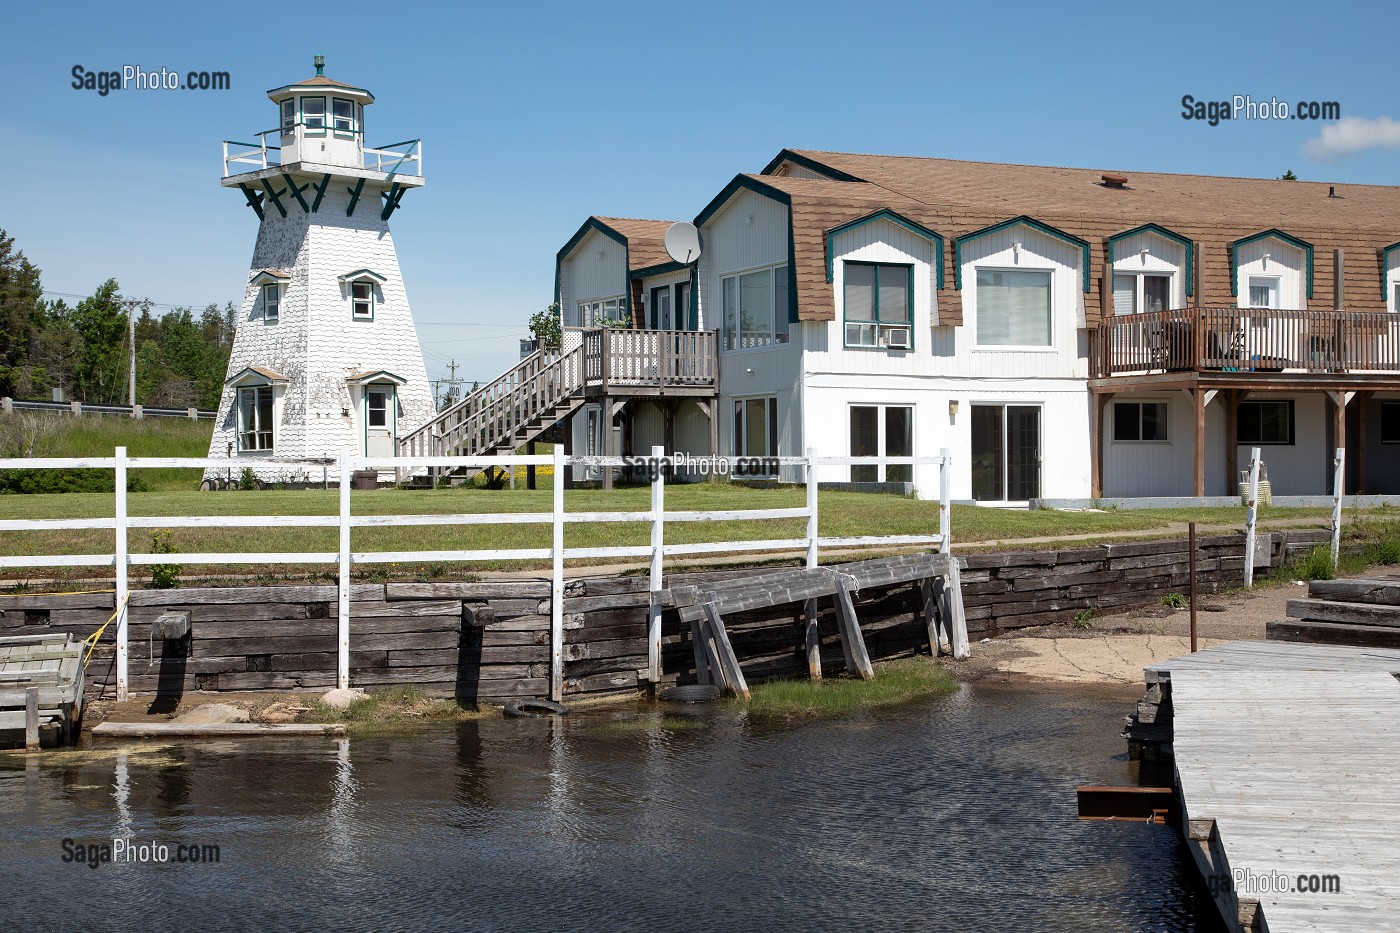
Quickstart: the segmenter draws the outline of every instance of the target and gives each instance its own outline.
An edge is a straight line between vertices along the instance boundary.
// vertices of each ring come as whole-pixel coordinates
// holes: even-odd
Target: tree
[[[88,404],[118,404],[122,402],[126,381],[126,361],[125,346],[127,313],[115,280],[109,279],[91,296],[80,302],[69,317],[82,342],[74,397]]]
[[[19,391],[22,383],[32,383],[33,377],[29,362],[30,351],[43,309],[40,273],[21,252],[13,251],[14,239],[0,229],[0,396],[28,395],[34,390],[26,385],[27,391]]]
[[[1299,180],[1290,167],[1280,178],[1280,180],[1294,181]]]
[[[540,347],[560,347],[562,339],[562,326],[559,302],[554,302],[545,309],[535,313],[529,320],[529,331]]]

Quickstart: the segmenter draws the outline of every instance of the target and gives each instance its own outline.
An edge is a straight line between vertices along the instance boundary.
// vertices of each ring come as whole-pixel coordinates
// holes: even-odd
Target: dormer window
[[[326,97],[302,97],[301,101],[303,122],[307,131],[323,131],[326,127]]]
[[[262,287],[263,307],[263,319],[265,324],[272,325],[278,323],[280,315],[280,292],[281,286],[277,284],[267,284]]]
[[[374,296],[373,283],[368,281],[357,281],[351,283],[352,293],[352,317],[357,320],[372,320],[374,313]]]
[[[354,101],[335,97],[332,101],[332,126],[335,133],[342,136],[354,136],[357,130],[357,122],[355,118],[356,108]]]

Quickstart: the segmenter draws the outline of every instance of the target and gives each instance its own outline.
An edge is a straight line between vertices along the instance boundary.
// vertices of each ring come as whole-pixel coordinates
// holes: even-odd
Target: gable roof
[[[629,280],[641,271],[658,271],[656,267],[674,265],[666,252],[664,242],[665,233],[675,221],[611,217],[593,215],[588,218],[556,254],[554,290],[554,301],[561,301],[561,267],[563,262],[591,231],[596,231],[622,245],[625,252]],[[631,309],[631,287],[625,290],[624,303],[629,314]]]
[[[1086,323],[1095,323],[1099,313],[1099,271],[1107,256],[1106,240],[1149,223],[1164,227],[1204,247],[1193,262],[1201,264],[1203,293],[1192,298],[1203,305],[1231,306],[1236,282],[1227,254],[1233,244],[1262,230],[1275,230],[1325,251],[1344,248],[1348,306],[1360,310],[1384,309],[1384,297],[1359,284],[1385,278],[1383,246],[1400,241],[1400,186],[1339,185],[1333,198],[1326,183],[1129,171],[1125,187],[1106,186],[1103,170],[785,149],[755,179],[765,186],[782,190],[791,201],[800,320],[827,320],[835,314],[831,287],[814,280],[825,275],[814,246],[829,228],[883,207],[954,240],[1012,218],[1027,217],[1089,243],[1089,292],[1085,296]],[[961,292],[945,288],[938,296],[940,324],[961,323]],[[1315,291],[1319,307],[1331,308],[1332,263],[1317,262]],[[785,162],[833,176],[829,181],[772,175]]]

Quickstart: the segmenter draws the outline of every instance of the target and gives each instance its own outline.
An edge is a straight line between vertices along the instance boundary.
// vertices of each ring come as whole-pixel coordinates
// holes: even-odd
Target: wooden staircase
[[[502,375],[441,412],[420,427],[398,439],[395,451],[400,457],[459,456],[492,456],[509,454],[537,438],[572,413],[584,402],[583,348],[562,349],[557,347],[539,349]],[[454,486],[462,483],[483,470],[478,467],[448,471],[431,469],[427,477],[434,485],[444,474]]]

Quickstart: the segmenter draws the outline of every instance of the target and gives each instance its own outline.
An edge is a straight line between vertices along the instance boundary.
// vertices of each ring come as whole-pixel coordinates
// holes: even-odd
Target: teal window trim
[[[788,282],[788,321],[789,325],[800,323],[794,237],[792,227],[792,201],[790,195],[778,188],[746,175],[738,175],[696,216],[693,222],[697,228],[701,228],[721,210],[735,194],[745,190],[773,200],[785,206],[788,210],[787,250]]]
[[[296,97],[289,97],[279,101],[279,121],[281,130],[284,135],[293,135],[298,119]]]
[[[363,416],[362,421],[362,452],[365,457],[369,456],[368,446],[369,410],[370,394],[372,390],[384,391],[386,395],[385,402],[386,427],[390,429],[391,438],[397,442],[397,413],[398,409],[397,386],[392,383],[368,383],[361,387]]]
[[[1116,258],[1116,249],[1118,242],[1133,236],[1146,233],[1153,234],[1184,247],[1185,264],[1184,268],[1185,282],[1185,293],[1187,297],[1193,296],[1194,280],[1194,243],[1187,238],[1155,223],[1147,223],[1123,232],[1111,235],[1108,239],[1108,261],[1110,268],[1114,265]]]
[[[916,235],[930,240],[935,248],[935,262],[936,288],[941,291],[944,287],[944,238],[939,234],[889,209],[883,209],[872,214],[841,224],[828,230],[825,243],[826,281],[830,283],[834,282],[834,238],[843,233],[852,231],[868,224],[880,221],[888,221]]]
[[[359,127],[356,118],[356,103],[352,98],[332,97],[330,103],[331,111],[328,115],[331,128],[334,135],[341,138],[353,138],[359,133]],[[336,103],[349,104],[349,112],[348,119],[351,127],[347,130],[341,130],[335,124],[337,119],[334,109]]]
[[[373,321],[375,318],[377,301],[376,296],[376,287],[373,281],[366,279],[348,281],[350,288],[350,298],[353,321]],[[364,287],[368,289],[368,301],[369,313],[365,315],[357,313],[356,306],[363,300],[356,297],[356,291],[358,287]]]
[[[788,263],[777,263],[724,273],[719,276],[720,289],[718,297],[718,347],[722,353],[744,352],[780,346],[791,340],[791,319],[786,330],[780,329],[779,312],[774,299],[771,321],[771,339],[766,343],[751,347],[736,346],[732,348],[726,348],[728,322],[724,302],[724,283],[732,278],[736,283],[736,297],[739,289],[738,281],[744,277],[760,273],[768,273],[770,286],[776,291],[777,270],[786,269],[789,290],[792,286],[792,264]],[[737,343],[742,341],[742,322],[741,309],[736,309],[736,324],[735,339]],[[780,341],[779,336],[787,334],[787,341]],[[692,293],[692,308],[695,302]]]
[[[846,338],[846,308],[843,288],[842,305],[842,324],[843,346],[850,349],[869,350],[892,350],[911,351],[915,350],[914,305],[914,264],[850,260],[842,260],[845,266],[869,266],[875,269],[874,290],[872,298],[873,321],[853,323],[873,323],[877,328],[884,327],[908,327],[910,331],[909,347],[891,347],[880,343],[872,344],[851,343]],[[903,320],[886,322],[881,320],[879,311],[880,277],[881,268],[904,268],[907,277],[906,292],[906,316]]]
[[[1238,296],[1239,247],[1264,239],[1274,239],[1299,249],[1304,253],[1306,272],[1306,298],[1312,300],[1314,292],[1314,248],[1311,244],[1275,228],[1273,228],[1233,241],[1231,245],[1231,296]]]
[[[263,323],[270,326],[280,322],[280,284],[270,283],[261,286],[263,305]]]
[[[303,125],[305,135],[323,135],[329,129],[329,97],[317,95],[305,95],[298,98],[298,107],[300,120]],[[305,108],[305,101],[320,99],[323,104],[323,110],[321,116],[323,123],[322,127],[314,127],[309,124]]]
[[[1389,245],[1380,250],[1380,286],[1382,297],[1388,304],[1390,299],[1389,290],[1389,275],[1390,257],[1393,252],[1400,251],[1400,241]]]
[[[1025,215],[1022,215],[976,231],[956,239],[954,243],[954,288],[962,291],[962,262],[961,255],[963,244],[982,237],[1017,226],[1025,226],[1031,229],[1079,248],[1081,252],[1082,291],[1087,294],[1090,290],[1090,247],[1087,241],[1050,226]]]

